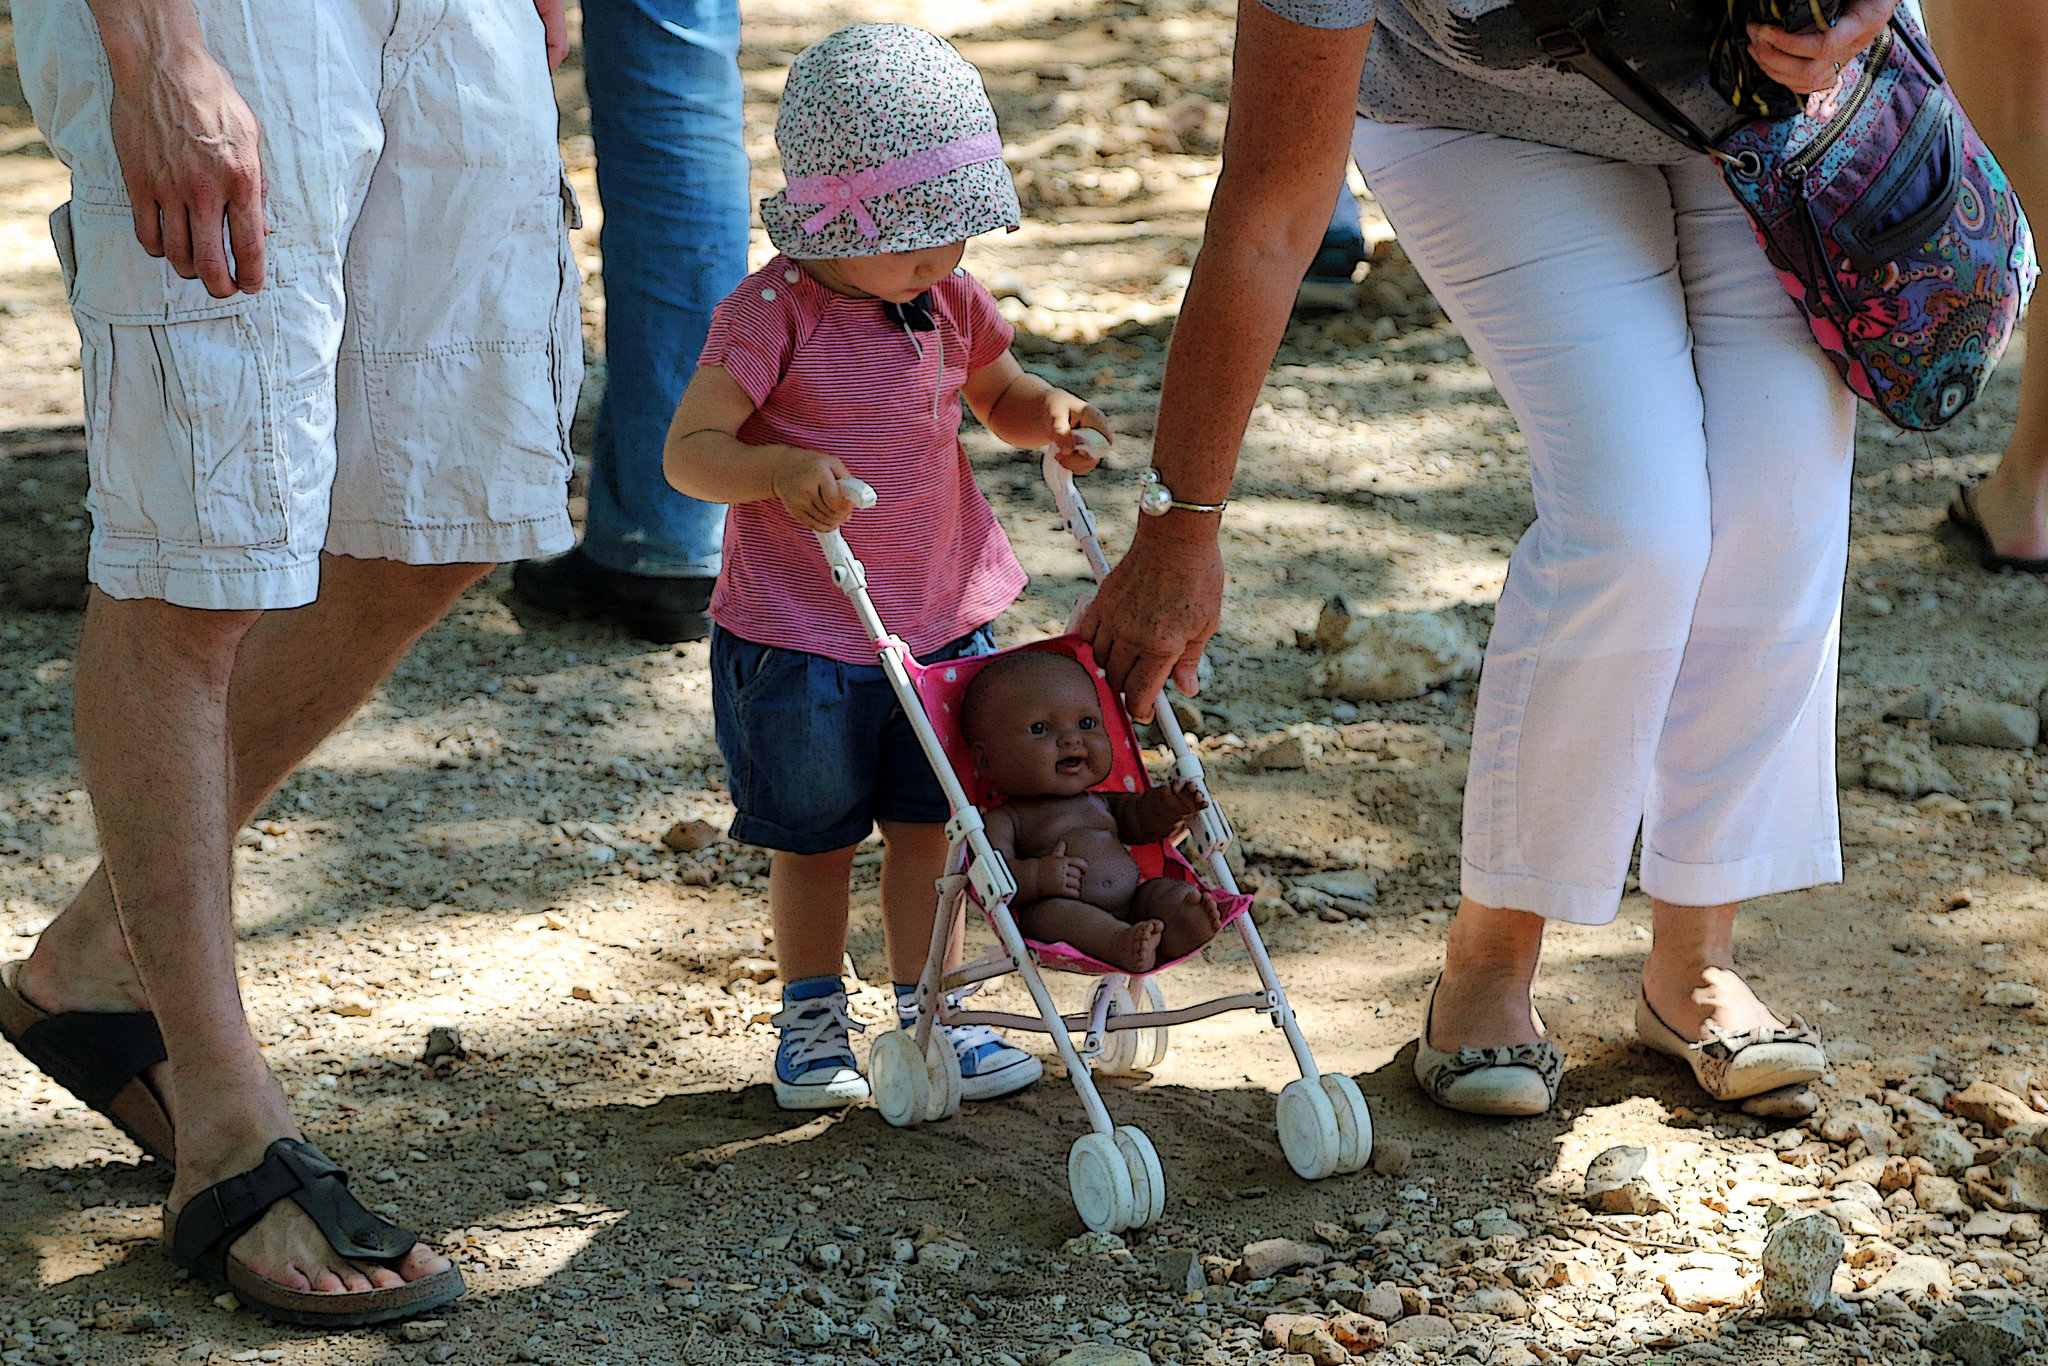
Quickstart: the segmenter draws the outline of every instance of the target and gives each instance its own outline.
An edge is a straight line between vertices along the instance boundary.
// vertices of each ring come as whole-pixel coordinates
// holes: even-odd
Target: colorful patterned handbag
[[[2006,346],[2038,273],[2029,226],[2007,178],[1953,98],[1922,31],[1903,7],[1865,52],[1846,64],[1832,98],[1807,101],[1786,117],[1750,117],[1715,142],[1612,50],[1597,10],[1573,18],[1561,0],[1516,0],[1548,60],[1580,73],[1670,137],[1716,159],[1788,293],[1806,314],[1812,332],[1852,390],[1902,429],[1931,431],[1949,422],[1973,400]]]

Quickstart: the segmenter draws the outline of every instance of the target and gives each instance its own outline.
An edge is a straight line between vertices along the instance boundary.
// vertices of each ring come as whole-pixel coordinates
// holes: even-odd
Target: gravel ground
[[[2012,417],[2014,365],[1954,430],[1927,438],[1863,426],[1843,661],[1844,885],[1760,901],[1743,925],[1744,959],[1769,996],[1822,1026],[1838,1063],[1803,1120],[1707,1107],[1680,1068],[1637,1047],[1627,1024],[1649,907],[1631,894],[1614,926],[1556,935],[1537,999],[1572,1063],[1555,1113],[1502,1125],[1439,1112],[1414,1091],[1409,1055],[1452,897],[1471,681],[1386,704],[1314,697],[1313,628],[1332,593],[1358,613],[1425,612],[1470,643],[1483,640],[1510,546],[1530,516],[1522,442],[1487,377],[1387,245],[1355,309],[1293,327],[1254,422],[1227,535],[1233,583],[1210,683],[1190,711],[1278,966],[1324,1068],[1352,1073],[1371,1101],[1380,1140],[1372,1170],[1311,1185],[1295,1179],[1274,1140],[1273,1095],[1294,1074],[1282,1041],[1247,1014],[1190,1025],[1150,1078],[1105,1084],[1111,1110],[1152,1134],[1171,1185],[1162,1223],[1127,1240],[1085,1238],[1065,1192],[1065,1151],[1085,1125],[1056,1064],[1035,1089],[918,1130],[892,1131],[871,1108],[806,1118],[776,1111],[765,1082],[774,988],[751,962],[769,949],[762,856],[724,841],[675,853],[666,832],[728,819],[700,644],[654,651],[608,630],[531,613],[494,574],[426,638],[368,709],[316,754],[238,841],[245,983],[255,1025],[312,1135],[386,1205],[461,1260],[473,1292],[440,1322],[329,1336],[267,1325],[178,1276],[156,1246],[163,1174],[10,1052],[0,1057],[0,1363],[704,1362],[1231,1363],[1344,1359],[1615,1362],[2011,1361],[2039,1342],[2048,1271],[2030,1123],[2048,1121],[2039,987],[2048,986],[2048,760],[1944,727],[2030,712],[2048,672],[2048,584],[1981,573],[1938,529],[1952,483],[1990,465]],[[1216,166],[1230,12],[1182,0],[1140,6],[1001,0],[960,25],[958,5],[803,6],[750,5],[746,64],[761,189],[773,187],[772,100],[789,57],[849,16],[949,24],[995,94],[1031,222],[969,260],[1005,297],[1027,365],[1096,398],[1119,425],[1119,447],[1091,487],[1112,550],[1126,539],[1166,342]],[[68,733],[84,531],[75,344],[40,220],[65,191],[0,69],[0,598],[0,959],[19,956],[92,868],[92,828]],[[1028,458],[971,431],[969,452],[1034,581],[999,629],[1007,644],[1057,631],[1085,582]],[[1817,1211],[1847,1244],[1814,1282],[1849,1305],[1811,1321],[1762,1318],[1764,1242],[1775,1226]],[[603,304],[587,126],[575,58],[562,74],[564,152],[592,210],[581,240],[593,360]],[[1173,1001],[1241,988],[1243,951],[1223,941],[1164,980]],[[872,854],[860,859],[851,961],[865,983],[883,977]],[[1587,1165],[1617,1145],[1651,1150],[1662,1179],[1587,1198]],[[467,1055],[422,1059],[435,1026],[457,1028]],[[879,1025],[885,992],[864,986],[856,1012]],[[1310,878],[1349,873],[1341,904]]]

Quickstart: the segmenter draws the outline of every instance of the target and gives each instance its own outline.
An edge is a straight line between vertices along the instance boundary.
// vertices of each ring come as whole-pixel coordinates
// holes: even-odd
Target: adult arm
[[[664,473],[672,488],[705,502],[729,504],[776,498],[796,522],[812,531],[829,531],[842,524],[855,508],[838,487],[838,481],[851,473],[838,457],[789,445],[755,445],[740,440],[737,433],[757,406],[731,373],[718,364],[699,365],[680,402],[664,444]]]
[[[150,255],[167,259],[181,277],[201,280],[215,298],[259,291],[263,283],[266,222],[259,124],[227,74],[206,48],[191,0],[88,0],[101,35],[112,78],[111,133],[132,207],[137,240]]]
[[[1240,7],[1223,165],[1170,351],[1155,434],[1153,465],[1178,500],[1211,504],[1227,500],[1246,423],[1287,323],[1298,283],[1321,240],[1344,169],[1370,27],[1323,31],[1286,20],[1252,0]],[[1083,616],[1079,629],[1139,720],[1149,719],[1156,694],[1170,675],[1183,693],[1196,692],[1199,657],[1218,625],[1224,576],[1215,514],[1174,510],[1161,517],[1140,517],[1132,544]]]
[[[1794,34],[1778,27],[1750,23],[1751,55],[1765,74],[1795,93],[1806,94],[1833,88],[1839,78],[1841,66],[1869,46],[1889,22],[1899,0],[1849,0],[1831,28]]]

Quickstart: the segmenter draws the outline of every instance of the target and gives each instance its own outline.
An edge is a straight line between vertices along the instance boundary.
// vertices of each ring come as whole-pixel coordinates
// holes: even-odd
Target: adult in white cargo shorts
[[[0,1027],[25,1055],[177,1170],[164,1221],[172,1256],[260,1312],[302,1323],[357,1325],[430,1309],[463,1291],[453,1264],[354,1202],[334,1167],[304,1142],[246,1024],[237,990],[230,902],[232,834],[306,755],[368,696],[417,636],[492,565],[566,549],[567,434],[580,374],[580,331],[549,69],[563,51],[561,0],[14,0],[20,77],[50,145],[72,170],[72,198],[51,221],[81,337],[91,483],[93,589],[79,649],[76,718],[81,765],[94,800],[103,864],[24,962],[0,967]]]

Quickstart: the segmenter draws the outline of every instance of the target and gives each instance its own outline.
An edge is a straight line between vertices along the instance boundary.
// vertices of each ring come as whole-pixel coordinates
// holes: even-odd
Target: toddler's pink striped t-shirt
[[[968,372],[997,361],[1014,335],[985,288],[962,270],[932,288],[934,331],[910,334],[884,317],[881,302],[832,293],[784,256],[778,256],[717,305],[700,362],[725,367],[757,406],[737,435],[750,444],[787,444],[835,455],[878,492],[877,507],[855,513],[840,529],[867,569],[869,593],[887,627],[921,656],[991,621],[1016,598],[1027,580],[972,473],[959,439],[960,392]],[[876,652],[848,599],[835,587],[815,536],[788,517],[778,500],[732,504],[727,515],[722,568],[709,608],[717,624],[755,643],[807,651],[849,663],[875,663]]]

